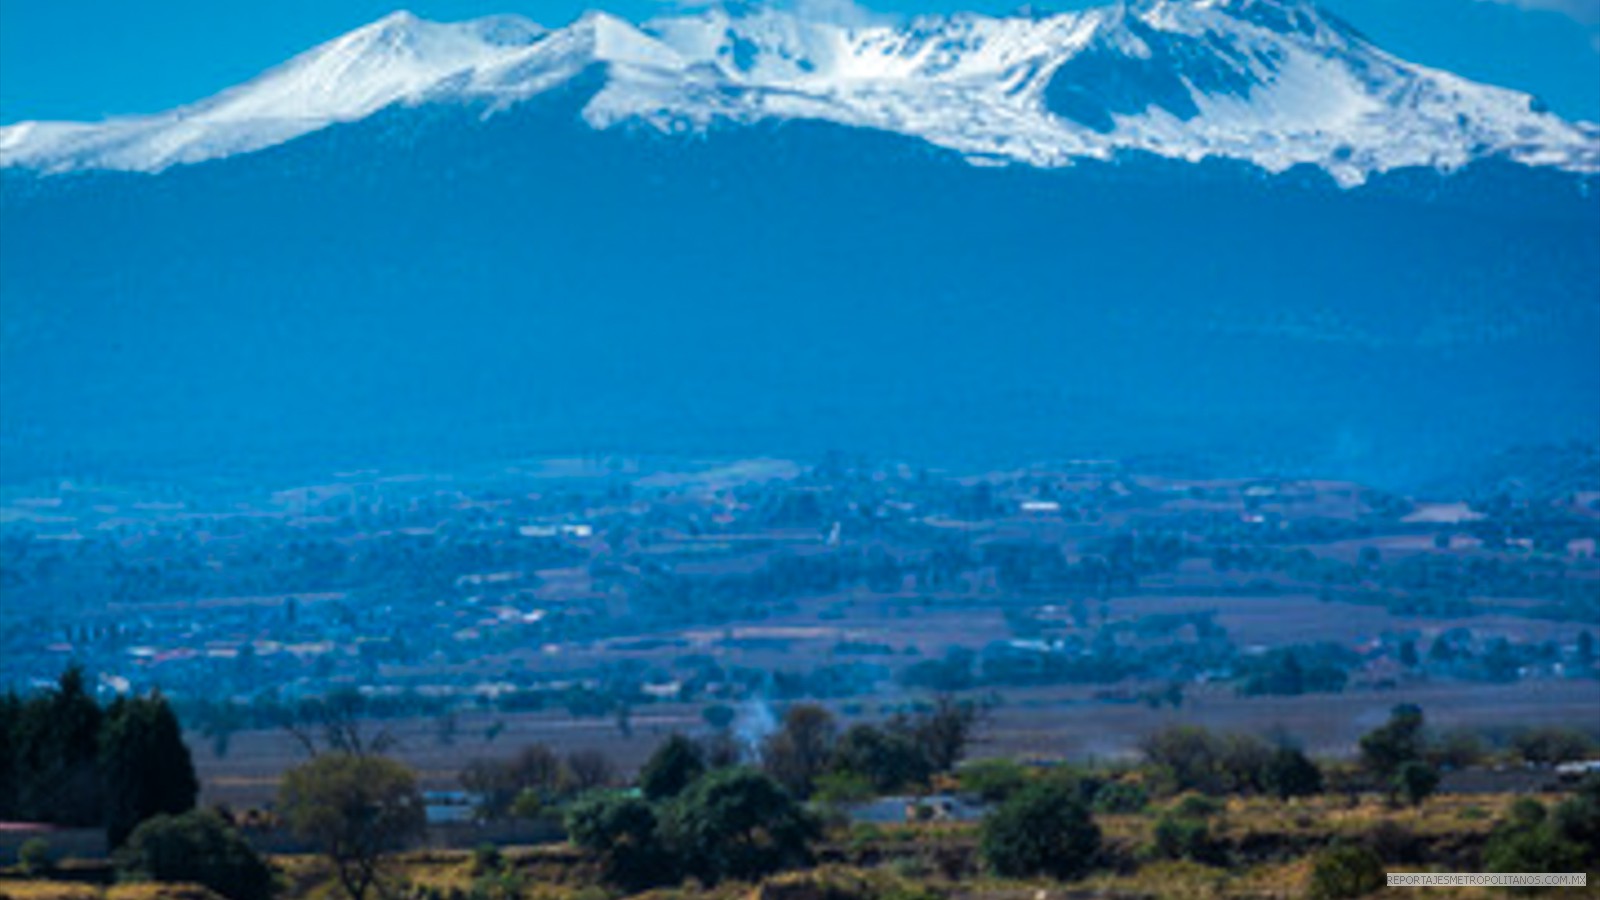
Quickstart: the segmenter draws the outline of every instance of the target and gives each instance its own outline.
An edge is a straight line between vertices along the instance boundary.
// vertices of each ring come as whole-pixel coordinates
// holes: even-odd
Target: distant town
[[[655,463],[619,458],[550,459],[458,473],[349,472],[274,490],[74,481],[7,488],[0,531],[0,683],[22,693],[50,685],[69,663],[84,666],[101,696],[158,689],[175,704],[214,766],[244,766],[308,704],[342,696],[409,733],[414,752],[544,735],[613,745],[626,761],[631,732],[726,727],[763,731],[775,705],[820,700],[844,716],[874,717],[909,708],[932,691],[980,697],[992,708],[991,751],[1059,758],[1130,753],[1140,736],[1186,708],[1203,708],[1209,720],[1296,729],[1321,753],[1349,752],[1374,713],[1401,699],[1424,701],[1441,722],[1503,731],[1584,720],[1600,703],[1594,630],[1600,629],[1600,490],[1508,479],[1463,487],[1459,496],[1404,497],[1349,482],[1216,476],[1157,461],[1078,460],[1006,471],[954,473],[836,455],[822,460]]]

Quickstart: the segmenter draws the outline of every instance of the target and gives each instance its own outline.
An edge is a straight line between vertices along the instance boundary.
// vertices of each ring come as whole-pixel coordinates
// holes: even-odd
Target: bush
[[[1320,769],[1300,750],[1290,747],[1280,747],[1271,756],[1262,775],[1263,788],[1284,801],[1292,797],[1309,796],[1321,793],[1323,789],[1323,777]]]
[[[639,786],[646,798],[655,801],[676,796],[707,771],[702,749],[694,742],[679,734],[673,734],[654,752],[641,769],[639,776]]]
[[[1437,789],[1440,779],[1438,772],[1432,767],[1421,761],[1413,760],[1402,763],[1394,778],[1394,789],[1409,805],[1418,806]]]
[[[471,866],[471,872],[475,877],[498,871],[504,864],[504,857],[499,848],[493,844],[485,843],[477,846],[473,851]]]
[[[1133,814],[1142,812],[1148,806],[1149,800],[1148,792],[1140,785],[1128,782],[1108,782],[1100,787],[1094,796],[1093,807],[1095,812],[1105,814]]]
[[[1153,854],[1160,859],[1187,860],[1208,865],[1224,865],[1227,861],[1225,847],[1212,835],[1209,824],[1204,818],[1190,817],[1168,813],[1158,821],[1153,832]]]
[[[818,777],[815,781],[813,799],[825,804],[843,804],[869,800],[874,794],[873,784],[865,775],[853,772],[828,772]]]
[[[726,704],[716,703],[702,709],[702,718],[710,727],[716,730],[724,730],[730,728],[737,717],[736,711]]]
[[[1369,772],[1385,780],[1393,779],[1405,763],[1421,759],[1425,745],[1423,733],[1424,717],[1420,708],[1409,704],[1402,704],[1393,708],[1388,722],[1362,737],[1359,743],[1362,765]]]
[[[1223,810],[1222,803],[1213,798],[1198,794],[1189,794],[1181,798],[1172,808],[1173,815],[1183,818],[1206,819],[1220,814]]]
[[[508,868],[479,876],[473,881],[470,892],[466,895],[466,900],[522,900],[527,888],[526,878],[513,869]]]
[[[1576,729],[1558,726],[1548,726],[1519,732],[1511,742],[1512,749],[1526,762],[1537,765],[1551,765],[1583,759],[1596,753],[1600,747],[1590,735]]]
[[[662,824],[666,845],[690,873],[710,884],[727,878],[752,879],[787,868],[808,864],[811,859],[810,842],[817,837],[819,825],[769,776],[747,767],[721,769],[701,777],[666,808]]]
[[[641,799],[616,793],[592,793],[572,804],[567,813],[564,826],[574,844],[597,855],[601,861],[603,878],[628,890],[639,890],[674,882],[677,877],[676,868],[661,842],[656,814],[650,805]]]
[[[35,877],[47,874],[53,869],[54,862],[52,849],[48,841],[40,837],[33,837],[22,843],[18,851],[18,860],[24,874]]]
[[[1576,793],[1558,805],[1552,814],[1552,825],[1563,838],[1585,849],[1591,859],[1600,859],[1600,775],[1590,775],[1583,782]]]
[[[834,747],[829,767],[834,772],[851,772],[866,776],[878,793],[890,793],[910,785],[925,784],[932,774],[927,758],[912,739],[905,734],[867,724],[857,724],[846,730]]]
[[[1512,806],[1507,819],[1496,828],[1484,848],[1483,865],[1487,871],[1544,872],[1572,872],[1586,870],[1589,860],[1600,854],[1600,842],[1595,841],[1600,829],[1600,781],[1593,790],[1583,790],[1559,804],[1553,812],[1547,812],[1542,804],[1530,799],[1519,800]]]
[[[978,795],[986,802],[995,803],[1003,802],[1027,786],[1029,779],[1026,769],[1014,760],[996,758],[977,761],[967,764],[958,770],[957,778],[962,791]]]
[[[135,829],[124,846],[117,852],[115,862],[119,874],[128,879],[197,883],[233,900],[268,900],[274,892],[273,876],[269,867],[241,836],[211,811],[192,811],[178,816],[160,815],[147,820]]]
[[[1421,864],[1429,862],[1430,848],[1428,842],[1411,829],[1391,819],[1385,818],[1375,823],[1362,838],[1361,842],[1390,863]]]
[[[1587,865],[1583,849],[1576,844],[1564,839],[1554,828],[1542,825],[1530,827],[1514,826],[1498,830],[1485,845],[1483,856],[1483,870],[1499,872],[1571,872],[1584,871]]]
[[[1313,900],[1351,900],[1369,895],[1383,888],[1386,883],[1384,864],[1379,856],[1369,848],[1355,845],[1341,845],[1320,852],[1313,858],[1308,895]]]
[[[1100,849],[1101,833],[1092,821],[1087,809],[1070,788],[1058,784],[1040,783],[1019,791],[983,821],[981,841],[983,855],[998,874],[1008,877],[1030,877],[1043,874],[1062,879],[1079,877],[1090,869]]]
[[[532,789],[524,789],[515,797],[508,810],[510,816],[515,819],[526,820],[535,819],[541,816],[545,811],[546,805],[539,792]]]

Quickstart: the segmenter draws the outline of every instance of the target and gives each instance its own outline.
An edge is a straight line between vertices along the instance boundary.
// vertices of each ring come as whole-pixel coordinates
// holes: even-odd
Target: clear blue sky
[[[197,99],[239,82],[300,51],[402,7],[428,18],[447,20],[514,11],[547,25],[561,25],[592,5],[637,21],[675,8],[659,0],[239,0],[0,0],[0,122],[34,118],[93,119],[115,114],[153,112]],[[1600,121],[1600,0],[1324,0],[1324,4],[1388,49],[1413,60],[1541,95],[1560,114]],[[948,12],[964,8],[1000,14],[1022,5],[1018,0],[870,0],[865,5],[889,13]],[[1089,0],[1045,0],[1034,7],[1067,9],[1097,4]]]

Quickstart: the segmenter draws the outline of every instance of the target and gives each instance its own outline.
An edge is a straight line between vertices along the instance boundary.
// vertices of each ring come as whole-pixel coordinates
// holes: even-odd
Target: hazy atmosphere
[[[21,900],[688,900],[1006,900],[1369,897],[1427,884],[1432,896],[1593,895],[1600,842],[1600,9],[1594,0],[1134,0],[1063,5],[571,2],[53,3],[0,0],[0,897]]]

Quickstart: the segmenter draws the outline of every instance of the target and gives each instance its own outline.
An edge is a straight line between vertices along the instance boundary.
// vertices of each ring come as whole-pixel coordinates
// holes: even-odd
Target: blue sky
[[[0,0],[0,122],[34,118],[97,119],[108,115],[158,111],[214,93],[300,51],[404,6],[427,18],[456,19],[501,12],[517,12],[547,25],[561,25],[592,5],[638,20],[676,8],[658,0],[271,0]],[[1388,49],[1404,57],[1482,80],[1534,92],[1565,116],[1600,121],[1600,0],[1324,0],[1324,4]],[[1015,0],[869,0],[868,7],[890,13],[946,12],[963,9],[1001,14],[1022,5]],[[1097,4],[1083,0],[1034,3],[1035,7],[1068,9]]]

